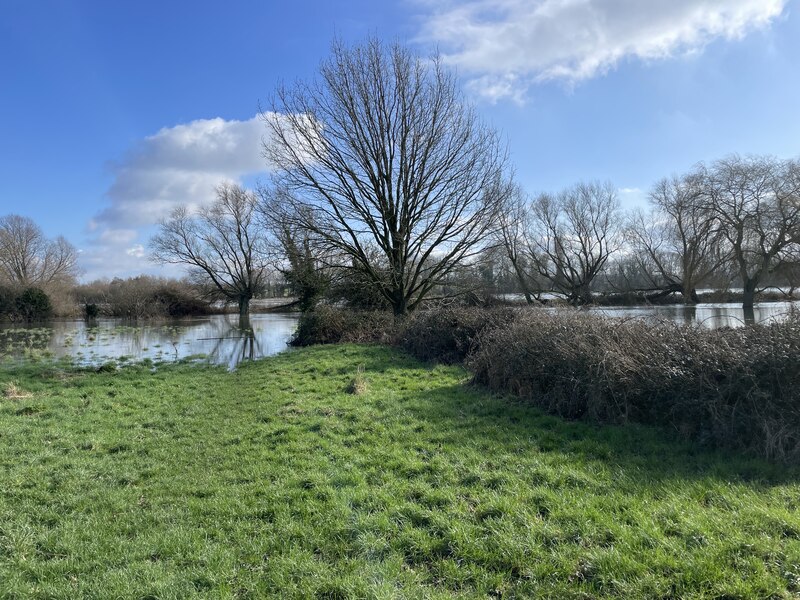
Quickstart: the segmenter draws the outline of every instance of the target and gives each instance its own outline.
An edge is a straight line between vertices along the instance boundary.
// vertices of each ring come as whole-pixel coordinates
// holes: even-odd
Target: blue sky
[[[773,154],[784,157],[800,155],[800,18],[797,0],[433,0],[250,2],[140,2],[0,0],[0,214],[17,213],[32,217],[50,235],[63,234],[80,249],[84,279],[160,271],[146,259],[146,245],[154,223],[178,203],[201,204],[213,197],[213,185],[223,178],[251,182],[265,169],[258,145],[265,129],[255,117],[279,81],[312,78],[334,35],[353,42],[370,35],[406,43],[426,55],[436,46],[461,78],[467,97],[507,138],[517,178],[529,191],[554,190],[582,179],[610,179],[620,190],[624,205],[640,205],[655,179],[732,152]]]

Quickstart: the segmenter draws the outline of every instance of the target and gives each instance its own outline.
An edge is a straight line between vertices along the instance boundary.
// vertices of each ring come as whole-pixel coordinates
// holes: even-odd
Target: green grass
[[[565,421],[467,385],[465,371],[456,367],[428,367],[390,348],[370,346],[332,346],[295,351],[243,366],[236,372],[201,366],[127,367],[117,372],[73,372],[43,363],[0,370],[0,598],[487,598],[789,598],[800,591],[800,488],[798,472],[738,456],[704,452],[648,427],[599,427]],[[364,379],[360,393],[351,393],[356,378]],[[3,397],[12,380],[16,395]]]

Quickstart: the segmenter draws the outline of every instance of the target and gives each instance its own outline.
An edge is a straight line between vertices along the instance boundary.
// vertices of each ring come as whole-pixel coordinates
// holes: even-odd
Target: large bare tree
[[[224,184],[217,187],[217,198],[215,202],[192,215],[185,206],[177,208],[168,219],[162,221],[159,233],[153,237],[150,243],[153,259],[161,263],[187,265],[195,278],[208,284],[228,301],[237,302],[240,316],[247,316],[251,299],[262,291],[267,280],[269,259],[269,239],[257,216],[259,200],[256,194],[237,185]]]
[[[731,259],[743,287],[743,308],[752,310],[756,295],[766,276],[781,269],[787,262],[791,262],[800,242],[800,162],[761,156],[744,157],[733,155],[715,162],[705,170],[706,187],[710,206],[715,213],[731,253]]]
[[[40,227],[30,218],[18,215],[8,215],[0,218],[0,280],[4,280],[14,285],[27,286],[46,286],[50,284],[71,281],[77,276],[77,251],[73,245],[60,236],[54,239],[47,239]]]
[[[621,215],[616,189],[611,183],[580,183],[555,195],[541,194],[531,204],[530,229],[528,235],[529,252],[532,266],[539,276],[547,280],[555,291],[563,294],[574,305],[592,303],[592,283],[602,271],[611,255],[620,247]]]
[[[297,209],[289,212],[327,252],[347,257],[338,264],[354,270],[388,301],[397,315],[408,313],[463,264],[478,254],[495,220],[507,153],[496,132],[481,122],[473,109],[462,99],[454,75],[443,66],[438,56],[424,61],[399,44],[388,45],[371,38],[362,45],[351,47],[335,41],[329,58],[322,63],[318,79],[277,88],[272,111],[263,115],[270,135],[264,149],[267,160],[277,168],[277,182],[291,191]]]
[[[664,294],[679,292],[685,304],[695,304],[698,300],[696,289],[718,271],[728,257],[727,250],[715,212],[709,206],[702,173],[692,172],[679,177],[665,178],[656,183],[649,196],[652,209],[648,214],[638,210],[632,214],[626,232],[633,258],[652,290],[659,290]]]

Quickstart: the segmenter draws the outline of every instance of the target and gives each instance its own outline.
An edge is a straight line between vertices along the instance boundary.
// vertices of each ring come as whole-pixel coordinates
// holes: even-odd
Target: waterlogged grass
[[[369,346],[314,347],[243,365],[235,372],[201,365],[131,366],[115,372],[77,372],[46,364],[0,369],[0,452],[0,598],[24,598],[294,598],[789,598],[800,592],[800,486],[797,472],[738,456],[706,453],[646,427],[598,427],[565,421],[467,385],[462,368],[425,366],[392,349]]]

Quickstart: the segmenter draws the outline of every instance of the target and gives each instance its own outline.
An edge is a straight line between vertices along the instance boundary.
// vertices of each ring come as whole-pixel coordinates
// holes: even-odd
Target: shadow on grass
[[[436,429],[441,440],[455,444],[482,445],[495,451],[518,454],[536,452],[580,458],[585,462],[595,461],[646,481],[664,483],[670,480],[713,479],[731,482],[743,482],[755,487],[800,482],[800,468],[773,463],[737,451],[714,449],[680,438],[678,432],[667,428],[633,423],[618,425],[573,421],[547,414],[541,409],[513,396],[498,394],[470,382],[472,374],[462,366],[440,366],[422,362],[401,350],[381,345],[336,346],[345,357],[350,358],[367,373],[383,378],[415,371],[428,373],[443,368],[462,381],[456,385],[438,386],[422,392],[410,388],[399,390],[410,411]],[[307,353],[329,353],[331,346],[314,346],[300,350]],[[272,361],[291,360],[291,353],[272,357]]]
[[[535,452],[565,455],[565,464],[579,458],[585,463],[595,461],[622,473],[648,482],[667,483],[671,480],[711,479],[746,483],[754,488],[800,482],[800,468],[777,464],[733,451],[716,450],[679,438],[677,433],[664,428],[637,424],[615,425],[573,421],[547,414],[540,409],[516,398],[493,393],[479,386],[466,382],[421,393],[409,398],[410,410],[454,443],[478,444],[508,454]]]

